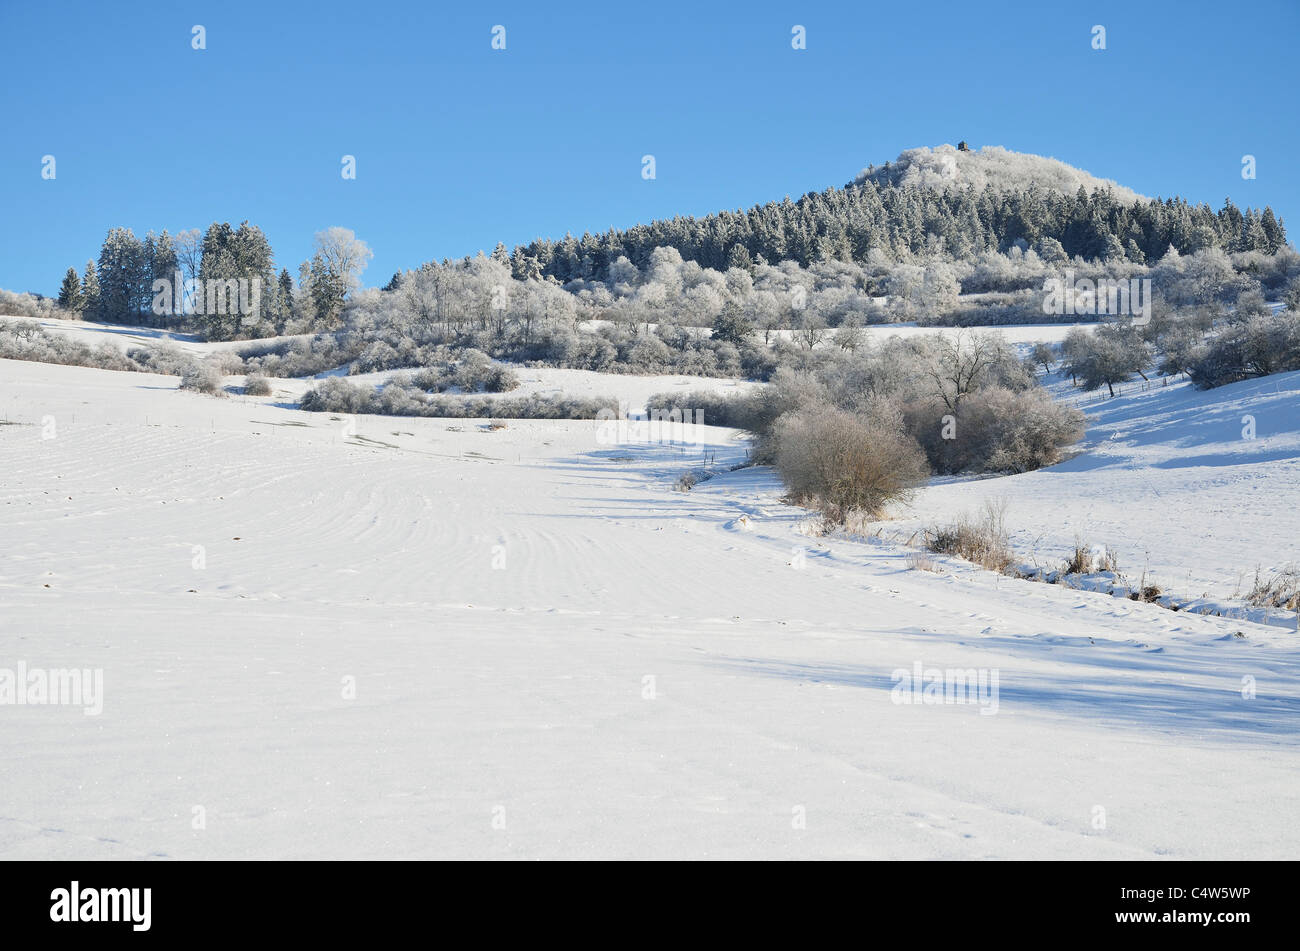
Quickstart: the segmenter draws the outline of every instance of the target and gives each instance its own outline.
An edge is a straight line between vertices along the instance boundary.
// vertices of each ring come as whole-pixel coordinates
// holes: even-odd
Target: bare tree
[[[199,276],[202,257],[202,234],[199,228],[180,231],[173,236],[172,243],[175,252],[178,265],[182,272],[183,281],[197,280]],[[183,292],[183,288],[175,288],[174,293],[179,296]]]
[[[963,331],[951,336],[944,334],[939,336],[934,360],[926,373],[935,385],[938,396],[949,410],[955,412],[963,399],[979,387],[987,371],[993,366],[1000,354],[997,342],[989,335],[967,334]]]
[[[357,238],[352,230],[335,226],[315,234],[315,253],[319,255],[327,271],[339,279],[349,294],[361,286],[360,277],[374,255],[365,242]]]

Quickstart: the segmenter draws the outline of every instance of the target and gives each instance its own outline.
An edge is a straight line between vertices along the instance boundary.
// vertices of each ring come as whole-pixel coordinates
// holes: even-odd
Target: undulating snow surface
[[[1293,371],[1200,392],[1185,380],[1168,386],[1138,381],[1124,384],[1112,400],[1104,389],[1085,396],[1058,380],[1052,387],[1059,397],[1074,402],[1090,416],[1089,430],[1072,458],[1054,467],[1014,476],[969,480],[937,480],[880,527],[883,534],[895,540],[977,511],[987,502],[1005,503],[1005,519],[1018,555],[1027,565],[1058,569],[1077,543],[1111,553],[1131,587],[1154,584],[1186,609],[1218,611],[1270,622],[1295,632],[1296,613],[1253,609],[1241,601],[1257,579],[1300,566],[1300,376]]]
[[[941,573],[909,570],[906,547],[808,535],[806,513],[780,503],[780,486],[765,469],[730,471],[683,493],[671,484],[710,453],[716,466],[745,455],[733,432],[711,428],[706,446],[604,443],[593,422],[513,421],[493,432],[481,421],[361,417],[356,422],[288,409],[283,397],[215,399],[176,390],[176,378],[0,360],[0,667],[103,669],[103,713],[89,717],[77,706],[0,705],[0,855],[10,858],[423,857],[1294,857],[1300,844],[1300,664],[1296,635],[1279,627],[1184,612],[953,566]],[[1052,528],[1058,541],[1084,516],[1135,565],[1137,545],[1106,525],[1150,533],[1152,563],[1213,575],[1282,555],[1295,538],[1295,424],[1293,376],[1233,394],[1255,408],[1261,442],[1242,447],[1238,407],[1170,388],[1103,406],[1086,454],[1042,474],[927,489],[922,503],[968,509],[983,491],[1009,493],[1012,528]],[[997,674],[996,703],[896,704],[894,674],[917,666]]]

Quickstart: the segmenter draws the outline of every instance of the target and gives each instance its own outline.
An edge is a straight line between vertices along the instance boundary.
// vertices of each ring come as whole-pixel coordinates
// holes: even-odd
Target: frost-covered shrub
[[[347,365],[360,357],[365,347],[365,339],[329,334],[247,345],[233,352],[243,359],[243,368],[232,372],[259,372],[266,376],[282,378],[311,376]]]
[[[1119,324],[1107,324],[1099,327],[1092,333],[1071,331],[1062,345],[1067,371],[1088,391],[1107,386],[1110,395],[1114,397],[1114,385],[1123,382],[1136,373],[1145,377],[1145,369],[1151,364],[1151,352],[1138,329]]]
[[[0,316],[21,317],[36,319],[58,319],[69,320],[76,319],[76,314],[59,308],[55,300],[28,293],[19,293],[0,289]]]
[[[1192,355],[1187,371],[1194,384],[1202,390],[1262,375],[1300,369],[1300,315],[1290,311],[1281,311],[1274,315],[1255,317],[1243,322],[1231,323]]]
[[[145,370],[156,374],[180,376],[193,361],[192,357],[182,351],[173,344],[165,343],[156,348],[136,348],[128,351],[127,356]]]
[[[703,376],[713,376],[718,374],[718,360],[714,351],[707,349],[690,349],[683,352],[676,366],[677,372],[688,375]]]
[[[0,320],[0,358],[124,371],[141,370],[139,365],[110,342],[105,341],[93,348],[56,333],[49,333],[33,320],[12,321]]]
[[[1192,365],[1203,357],[1203,334],[1187,324],[1179,322],[1169,327],[1157,338],[1157,345],[1162,355],[1157,368],[1159,373],[1166,376],[1174,376],[1181,373],[1187,373]]]
[[[662,339],[653,335],[640,336],[628,352],[626,363],[633,372],[662,372],[672,359],[673,351]]]
[[[180,389],[194,391],[210,395],[225,395],[222,386],[222,376],[216,367],[212,364],[194,362],[185,368],[181,376]]]
[[[373,387],[354,384],[343,377],[330,377],[306,392],[299,407],[306,411],[356,414],[373,412],[372,406],[375,402],[375,391]]]
[[[499,393],[515,389],[519,384],[518,377],[510,368],[495,364],[487,354],[472,347],[460,353],[460,362],[449,375],[450,383],[465,392],[484,392]]]
[[[491,393],[503,393],[516,389],[520,384],[517,373],[509,367],[498,365],[494,365],[490,370],[485,379],[483,385],[485,391]]]
[[[942,473],[979,472],[1024,472],[1054,464],[1060,459],[1062,448],[1082,439],[1086,418],[1079,410],[1054,401],[1044,390],[1038,388],[1018,392],[994,386],[979,390],[962,401],[954,414],[937,402],[905,409],[908,429],[923,446],[934,469]]]
[[[601,413],[618,413],[618,401],[611,398],[580,398],[535,395],[517,398],[449,395],[428,395],[403,378],[395,378],[378,391],[369,386],[355,384],[343,378],[329,378],[305,394],[300,407],[305,411],[359,414],[402,415],[443,418],[526,418],[549,419],[597,419]]]
[[[243,394],[253,396],[267,396],[271,395],[272,390],[269,382],[266,377],[255,373],[246,376]]]
[[[425,367],[409,376],[409,384],[425,392],[440,393],[455,388],[467,393],[481,392],[496,393],[507,392],[518,387],[519,379],[514,370],[506,366],[493,363],[487,356],[476,350],[465,351],[472,355],[458,364],[448,361]]]
[[[855,415],[828,405],[812,406],[782,416],[774,425],[772,437],[775,465],[795,501],[815,505],[827,519],[840,524],[853,515],[877,516],[888,503],[905,498],[930,475],[923,452],[913,439],[901,433],[868,426]]]

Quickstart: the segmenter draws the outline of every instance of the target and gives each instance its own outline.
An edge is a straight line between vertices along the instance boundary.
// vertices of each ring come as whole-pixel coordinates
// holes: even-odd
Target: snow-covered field
[[[1192,610],[1214,610],[1263,619],[1268,613],[1242,604],[1257,575],[1266,579],[1300,562],[1300,372],[1241,382],[1209,391],[1197,391],[1185,380],[1171,385],[1127,383],[1113,400],[1104,391],[1081,397],[1065,383],[1053,384],[1058,396],[1078,404],[1089,416],[1089,429],[1074,458],[1052,467],[1014,476],[979,479],[936,480],[908,506],[899,506],[895,518],[878,526],[888,538],[905,538],[927,527],[978,512],[986,501],[1003,504],[1012,542],[1024,563],[1058,569],[1077,542],[1105,549],[1117,558],[1120,571],[1135,588],[1143,578]],[[1271,621],[1295,631],[1295,613],[1276,611]]]
[[[725,473],[683,494],[670,486],[708,452],[720,463],[743,458],[745,445],[727,430],[709,429],[708,446],[607,445],[592,422],[514,421],[494,432],[479,421],[362,417],[354,422],[285,408],[284,397],[215,399],[176,390],[176,378],[0,360],[0,668],[103,670],[102,714],[76,706],[0,705],[0,857],[483,857],[1284,858],[1300,850],[1298,635],[1280,626],[1188,613],[949,565],[942,573],[913,570],[901,544],[808,535],[806,513],[780,503],[780,487],[763,468]],[[1285,560],[1296,532],[1296,374],[1200,395],[1172,386],[1099,405],[1085,454],[1040,474],[926,489],[913,515],[922,522],[1003,494],[1018,545],[1040,530],[1044,557],[1085,524],[1092,541],[1115,545],[1126,570],[1146,557],[1169,587],[1226,585],[1225,574]],[[896,671],[976,671],[987,688],[970,703],[899,703]],[[606,377],[609,395],[637,398],[638,377]],[[1257,417],[1258,441],[1239,440],[1243,413]]]

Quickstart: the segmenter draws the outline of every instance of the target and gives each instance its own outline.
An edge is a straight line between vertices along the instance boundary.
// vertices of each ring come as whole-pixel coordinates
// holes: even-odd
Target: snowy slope
[[[996,190],[1024,189],[1031,185],[1071,196],[1082,186],[1088,193],[1109,190],[1117,201],[1126,204],[1149,200],[1112,180],[1100,178],[1054,158],[1012,151],[999,146],[987,146],[974,150],[959,150],[949,143],[932,148],[922,147],[906,150],[887,166],[873,166],[860,172],[855,179],[856,184],[869,180],[877,183],[936,189],[957,189],[974,188],[977,192],[991,186]]]
[[[0,621],[0,666],[103,668],[106,698],[99,717],[68,707],[0,706],[0,857],[30,857],[1032,857],[1291,857],[1297,849],[1300,694],[1295,636],[1277,628],[1186,613],[977,572],[909,572],[903,547],[804,535],[805,512],[783,505],[770,472],[744,468],[679,493],[670,484],[708,450],[721,462],[744,457],[734,433],[712,429],[708,447],[601,444],[591,422],[513,421],[495,433],[472,421],[361,417],[355,424],[277,406],[277,398],[220,400],[176,391],[176,378],[0,361]],[[1000,689],[995,716],[972,704],[894,704],[892,672],[916,665],[997,671]],[[1115,417],[1118,426],[1137,452],[1154,437]],[[1084,467],[1041,478],[1087,478]]]
[[[1250,613],[1240,600],[1253,584],[1257,568],[1263,577],[1300,562],[1300,373],[1286,373],[1200,392],[1184,381],[1171,385],[1127,383],[1115,399],[1105,399],[1105,389],[1086,396],[1058,381],[1052,388],[1088,413],[1090,426],[1076,456],[1056,466],[1016,476],[972,480],[938,480],[882,527],[888,537],[906,537],[923,528],[973,512],[986,501],[1004,501],[1013,543],[1023,561],[1057,569],[1078,540],[1114,552],[1122,572],[1135,586],[1143,576],[1191,607]],[[1275,622],[1295,630],[1294,612],[1278,612]]]

